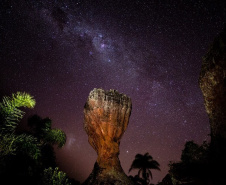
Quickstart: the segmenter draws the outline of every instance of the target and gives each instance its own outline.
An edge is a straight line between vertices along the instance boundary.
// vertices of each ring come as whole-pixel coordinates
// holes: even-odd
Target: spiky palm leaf
[[[32,96],[27,93],[23,92],[17,92],[16,94],[12,94],[12,97],[8,97],[8,96],[3,97],[2,101],[0,104],[0,131],[3,132],[13,132],[15,129],[17,125],[19,120],[23,118],[24,112],[18,108],[23,107],[32,108],[34,107],[36,102],[35,101]]]
[[[37,148],[37,143],[36,139],[32,136],[23,134],[19,135],[15,135],[14,132],[18,123],[25,113],[22,110],[18,109],[22,107],[33,108],[35,105],[35,101],[32,96],[27,93],[23,92],[18,92],[14,94],[12,94],[12,97],[4,96],[2,100],[2,102],[0,102],[0,156],[2,157],[8,155],[12,155],[19,151],[20,150],[25,153],[25,149],[29,156],[33,158],[37,158],[40,152],[38,146]]]

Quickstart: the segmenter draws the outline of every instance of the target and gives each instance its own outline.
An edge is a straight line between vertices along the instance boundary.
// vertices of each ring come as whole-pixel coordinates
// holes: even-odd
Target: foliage
[[[41,154],[42,152],[41,159],[43,168],[48,168],[49,166],[54,167],[56,167],[54,150],[53,147],[53,145],[57,145],[59,147],[63,147],[66,141],[66,136],[64,132],[62,130],[58,129],[52,129],[52,122],[50,118],[46,118],[42,119],[41,117],[37,115],[34,115],[28,119],[28,124],[31,130],[33,136],[34,135],[36,137],[41,146]]]
[[[15,154],[17,148],[15,144],[15,142],[17,139],[18,138],[14,135],[8,134],[2,135],[1,133],[0,138],[0,156],[2,157],[8,155]]]
[[[16,147],[19,149],[17,149],[20,153],[25,154],[29,157],[35,160],[36,160],[40,157],[41,153],[39,145],[37,142],[37,140],[34,136],[25,134],[21,134],[17,136],[16,143]]]
[[[129,168],[129,172],[133,169],[138,169],[138,177],[140,177],[142,172],[142,177],[145,182],[145,183],[142,184],[149,184],[150,180],[150,177],[153,178],[152,173],[150,169],[153,169],[160,170],[159,165],[159,163],[155,160],[153,160],[153,157],[148,154],[150,153],[145,153],[144,155],[140,154],[137,154],[135,157],[135,159],[132,164],[130,170]]]
[[[70,184],[68,177],[67,179],[66,173],[65,173],[61,171],[60,172],[58,167],[57,167],[54,169],[52,169],[52,167],[47,168],[49,169],[45,169],[43,174],[42,181],[42,185],[71,185],[71,182]]]
[[[174,183],[172,178],[168,173],[162,180],[162,182],[159,182],[155,185],[176,185],[176,183]]]
[[[4,158],[5,156],[10,155],[15,155],[19,153],[21,153],[25,154],[29,157],[35,159],[36,161],[41,154],[41,152],[38,142],[37,144],[37,140],[34,136],[26,134],[22,134],[18,135],[14,134],[5,134],[5,135],[1,133],[0,136],[0,160]]]
[[[30,117],[28,121],[28,125],[29,125],[33,133],[39,140],[41,142],[44,144],[49,144],[53,145],[55,144],[59,146],[57,147],[63,147],[66,141],[66,136],[64,132],[62,130],[58,129],[51,129],[52,123],[51,119],[47,118],[43,119],[37,115],[33,115],[35,116]]]
[[[11,132],[15,131],[15,129],[18,123],[22,118],[24,114],[24,112],[18,108],[24,107],[31,108],[33,108],[34,107],[36,102],[35,101],[33,98],[33,97],[26,93],[17,92],[16,94],[12,94],[12,97],[8,97],[8,96],[3,97],[2,101],[0,104],[0,132]]]
[[[186,141],[185,147],[182,152],[181,159],[181,161],[176,163],[171,162],[169,165],[170,169],[169,172],[172,178],[178,182],[190,182],[203,181],[204,179],[208,179],[209,171],[209,153],[210,149],[209,144],[208,145],[205,141],[201,146],[197,144],[192,141],[188,141],[187,143]]]
[[[15,130],[18,123],[22,118],[24,114],[25,113],[18,108],[22,107],[33,108],[35,105],[35,101],[32,96],[26,93],[17,92],[16,94],[12,94],[12,97],[6,97],[8,96],[3,97],[2,102],[0,102],[0,159],[5,156],[8,155],[14,154],[19,150],[24,150],[25,144],[26,146],[26,151],[27,151],[29,155],[34,155],[31,157],[37,158],[40,152],[36,144],[36,140],[34,137],[23,134],[21,135],[15,135]]]
[[[57,145],[58,147],[62,147],[66,141],[66,135],[62,130],[58,129],[51,129],[52,121],[48,118],[43,119],[36,115],[32,116],[28,121],[28,125],[30,126],[30,132],[18,133],[16,132],[16,128],[25,113],[19,109],[23,107],[33,108],[35,104],[33,97],[26,93],[17,92],[16,94],[12,94],[12,97],[3,97],[2,102],[0,102],[0,178],[4,181],[8,181],[8,184],[22,183],[24,184],[32,184],[34,185],[38,183],[40,179],[40,174],[42,174],[43,170],[50,167],[54,168],[56,167],[55,156],[53,145]],[[56,168],[52,175],[55,179],[54,184],[61,184],[63,183],[68,184],[64,172],[58,172]],[[57,179],[60,182],[56,182]]]
[[[208,142],[203,142],[203,144],[199,146],[198,144],[194,143],[194,141],[189,141],[187,142],[186,142],[184,150],[182,150],[181,161],[185,163],[192,163],[199,162],[203,162],[208,159],[209,144],[206,143]]]
[[[133,181],[135,185],[141,185],[146,184],[146,181],[138,176],[139,175],[135,175],[133,178],[133,176],[129,176],[129,178]]]
[[[64,145],[66,141],[66,136],[64,132],[62,130],[58,129],[53,129],[51,130],[47,133],[45,137],[45,141],[53,145],[55,144],[59,145],[57,146],[60,147],[64,146]]]

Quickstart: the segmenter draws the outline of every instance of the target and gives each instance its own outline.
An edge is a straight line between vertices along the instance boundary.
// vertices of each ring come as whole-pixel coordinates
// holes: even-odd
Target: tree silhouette
[[[41,155],[40,159],[43,166],[42,168],[46,168],[51,167],[55,168],[56,167],[56,163],[55,160],[56,160],[54,151],[53,146],[55,143],[58,147],[62,147],[65,144],[66,140],[66,136],[64,132],[62,130],[58,129],[52,129],[52,122],[50,118],[46,118],[42,119],[41,117],[37,115],[34,115],[28,119],[28,124],[31,130],[33,136],[34,135],[35,136],[40,144],[41,152],[42,155]]]
[[[41,117],[37,115],[34,115],[28,119],[28,125],[30,126],[32,134],[39,139],[37,140],[42,143],[42,145],[50,144],[53,145],[55,144],[59,146],[57,147],[61,147],[65,144],[66,140],[66,136],[64,132],[62,130],[58,129],[52,129],[52,121],[50,118],[46,118],[42,119]]]
[[[135,185],[141,185],[146,184],[146,181],[142,178],[141,178],[137,175],[133,176],[129,176],[129,178],[133,181]]]
[[[152,169],[160,170],[159,166],[160,166],[158,162],[155,160],[153,160],[153,157],[147,153],[143,154],[145,155],[139,154],[138,153],[135,157],[134,161],[133,161],[130,170],[129,168],[129,172],[133,169],[138,169],[138,176],[139,178],[142,173],[142,178],[145,180],[145,184],[149,184],[150,181],[150,177],[153,178],[151,170]]]
[[[207,184],[207,183],[212,177],[211,171],[212,169],[210,165],[210,146],[207,142],[203,142],[202,146],[197,144],[193,141],[187,141],[183,150],[182,151],[181,157],[181,161],[177,162],[170,162],[169,167],[170,167],[169,174],[173,177],[175,182],[182,183],[191,183],[191,182],[195,183],[199,182],[200,183]]]

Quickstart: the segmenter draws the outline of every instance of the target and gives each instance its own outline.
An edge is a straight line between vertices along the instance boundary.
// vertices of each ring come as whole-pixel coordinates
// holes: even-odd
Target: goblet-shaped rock
[[[120,140],[127,127],[132,107],[131,99],[125,95],[121,94],[114,90],[105,91],[102,89],[96,89],[96,88],[90,92],[89,96],[84,108],[84,127],[88,135],[88,141],[98,154],[98,157],[93,170],[89,177],[84,183],[86,185],[90,184],[94,185],[105,184],[112,184],[129,185],[133,184],[124,172],[122,168],[118,157],[119,153],[119,148]]]

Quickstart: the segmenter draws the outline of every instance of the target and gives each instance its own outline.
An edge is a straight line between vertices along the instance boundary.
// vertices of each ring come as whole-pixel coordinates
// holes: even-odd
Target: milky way
[[[204,108],[202,95],[198,85],[199,74],[201,67],[202,59],[214,37],[223,29],[225,17],[225,2],[208,0],[202,1],[166,1],[111,1],[107,0],[95,1],[59,1],[41,1],[1,1],[0,34],[1,41],[0,46],[0,95],[8,95],[17,91],[24,91],[33,95],[37,102],[35,109],[29,110],[24,122],[28,116],[35,113],[43,117],[50,117],[53,121],[54,126],[63,129],[67,136],[67,144],[61,149],[56,149],[58,165],[71,176],[81,181],[85,180],[91,171],[97,156],[95,152],[88,143],[88,138],[83,128],[83,108],[89,93],[93,88],[116,89],[121,93],[125,93],[132,98],[133,108],[129,125],[122,139],[120,149],[120,158],[123,168],[126,174],[136,154],[149,152],[160,164],[161,171],[153,171],[154,183],[159,181],[167,174],[169,161],[178,161],[185,142],[191,140],[200,143],[205,140],[209,140],[210,129],[207,115]]]

